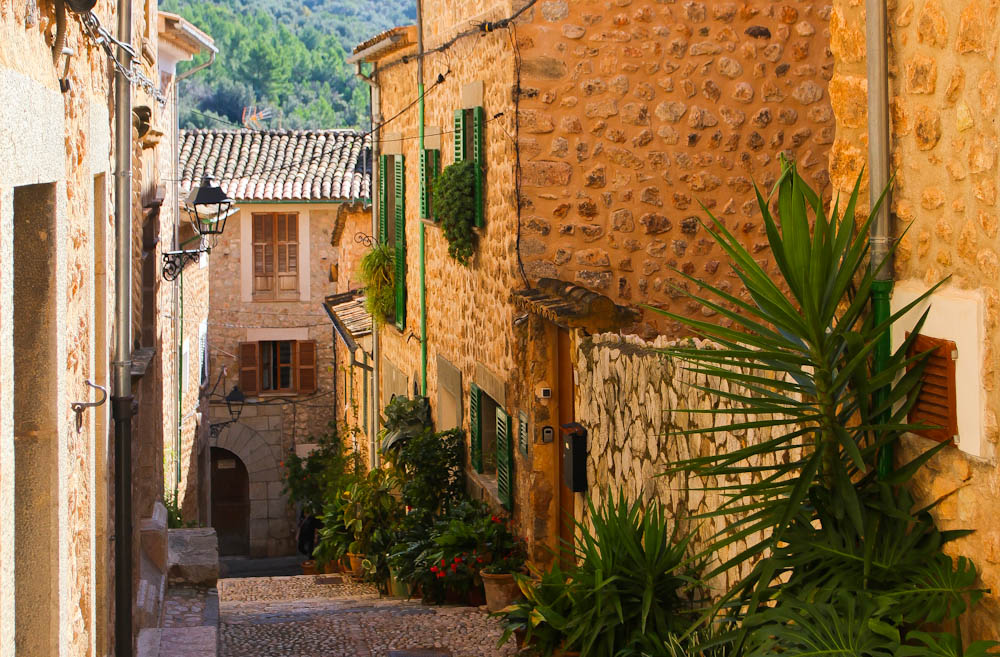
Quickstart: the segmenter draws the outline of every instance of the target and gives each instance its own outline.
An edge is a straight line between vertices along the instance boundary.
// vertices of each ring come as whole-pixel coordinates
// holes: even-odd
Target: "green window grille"
[[[496,414],[497,484],[498,495],[501,505],[509,511],[513,506],[513,455],[511,429],[511,417],[503,409],[497,408]]]
[[[434,219],[433,212],[433,195],[434,185],[440,171],[440,149],[425,149],[422,153],[420,165],[420,211],[422,219]]]
[[[400,330],[405,329],[406,315],[406,250],[405,227],[405,176],[404,155],[394,155],[394,175],[395,191],[394,206],[395,236],[395,325]]]
[[[379,159],[378,170],[378,226],[379,234],[376,238],[383,244],[387,242],[388,238],[388,183],[387,179],[388,163],[389,156],[385,155],[381,155]]]
[[[482,438],[481,421],[482,391],[474,382],[470,386],[470,399],[469,403],[470,413],[470,440],[471,462],[477,472],[482,473],[483,469]]]

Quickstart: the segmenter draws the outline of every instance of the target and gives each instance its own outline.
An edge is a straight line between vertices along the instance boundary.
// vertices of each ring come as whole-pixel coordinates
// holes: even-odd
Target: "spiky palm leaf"
[[[700,517],[724,517],[724,528],[711,537],[696,559],[729,553],[704,574],[708,579],[771,552],[798,519],[814,484],[829,489],[845,518],[859,536],[867,534],[857,483],[875,478],[871,467],[878,449],[919,426],[908,424],[906,417],[915,400],[927,354],[907,356],[924,318],[878,372],[873,368],[872,353],[898,319],[923,302],[936,287],[878,324],[869,311],[869,297],[876,274],[866,266],[869,253],[868,231],[882,200],[862,222],[855,221],[860,177],[841,212],[839,199],[827,217],[822,200],[801,178],[792,163],[782,160],[783,172],[775,188],[780,226],[759,189],[757,199],[777,273],[766,270],[727,228],[723,222],[709,213],[703,228],[730,258],[731,267],[746,289],[748,300],[678,272],[695,285],[689,296],[730,325],[664,313],[718,346],[712,349],[681,345],[666,351],[690,371],[724,382],[728,386],[695,385],[697,389],[724,400],[731,408],[678,410],[694,415],[699,413],[734,418],[714,426],[676,431],[674,437],[767,429],[772,437],[731,452],[699,456],[676,463],[668,473],[690,473],[705,479],[707,488],[723,494],[724,503]],[[752,611],[759,608],[780,565],[764,558],[719,601],[717,609],[737,598]],[[760,532],[766,539],[741,549],[736,544]]]

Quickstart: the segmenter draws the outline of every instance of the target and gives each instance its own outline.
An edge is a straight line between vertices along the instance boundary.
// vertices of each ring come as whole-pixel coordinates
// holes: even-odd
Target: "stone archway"
[[[280,466],[280,447],[270,445],[264,437],[250,426],[238,422],[225,428],[216,439],[212,441],[212,446],[227,450],[237,455],[246,467],[249,479],[250,503],[250,557],[276,556],[280,549],[276,546],[288,543],[291,530],[286,498],[283,492],[282,472]]]

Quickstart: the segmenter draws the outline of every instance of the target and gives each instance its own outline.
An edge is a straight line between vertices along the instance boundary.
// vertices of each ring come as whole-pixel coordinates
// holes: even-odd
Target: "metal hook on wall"
[[[93,402],[71,402],[71,409],[76,415],[75,424],[76,430],[78,434],[82,432],[83,420],[83,414],[86,409],[98,407],[104,404],[108,397],[108,393],[107,389],[90,381],[89,379],[85,379],[85,383],[92,388],[100,391],[104,394],[99,401]]]

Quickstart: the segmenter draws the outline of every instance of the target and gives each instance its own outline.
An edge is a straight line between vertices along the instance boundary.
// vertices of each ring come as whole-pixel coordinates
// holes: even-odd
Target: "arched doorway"
[[[220,556],[239,555],[249,555],[250,542],[249,531],[250,503],[248,470],[239,457],[231,451],[217,447],[211,447],[211,512],[212,524],[217,532]]]

